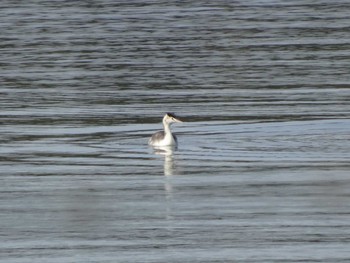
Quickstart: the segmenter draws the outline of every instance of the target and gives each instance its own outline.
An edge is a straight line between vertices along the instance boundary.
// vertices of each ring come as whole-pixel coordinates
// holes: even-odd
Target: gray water
[[[227,1],[61,1],[35,0],[29,1],[2,1],[0,12],[0,122],[0,261],[8,263],[37,262],[328,262],[350,262],[350,73],[350,3],[346,0],[324,1],[281,1],[277,0]],[[161,120],[164,112],[174,112],[186,122],[172,126],[180,141],[177,149],[153,149],[147,146],[149,135],[162,128]]]

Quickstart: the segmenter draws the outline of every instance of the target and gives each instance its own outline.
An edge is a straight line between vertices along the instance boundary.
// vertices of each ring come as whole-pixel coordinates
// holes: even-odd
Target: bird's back
[[[149,140],[148,144],[151,145],[155,145],[163,140],[165,136],[165,132],[163,131],[159,131],[155,133],[154,133]]]
[[[160,146],[171,145],[174,143],[164,141],[166,136],[165,132],[163,131],[159,131],[155,133],[151,136],[151,137],[148,142],[149,145],[156,146]],[[171,135],[175,142],[175,146],[177,143],[177,136],[176,138],[175,134],[171,134]]]

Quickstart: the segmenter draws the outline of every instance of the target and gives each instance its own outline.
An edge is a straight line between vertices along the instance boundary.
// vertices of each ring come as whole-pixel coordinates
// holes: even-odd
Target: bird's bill
[[[182,123],[183,121],[177,118],[173,117],[172,116],[172,120],[175,122]]]

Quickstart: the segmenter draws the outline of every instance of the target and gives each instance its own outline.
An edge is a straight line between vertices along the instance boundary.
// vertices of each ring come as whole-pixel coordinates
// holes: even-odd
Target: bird
[[[168,146],[177,146],[177,138],[171,131],[170,127],[172,123],[180,123],[184,122],[182,121],[172,113],[166,113],[163,118],[163,121],[164,131],[159,131],[153,134],[147,143],[151,146],[157,147]]]

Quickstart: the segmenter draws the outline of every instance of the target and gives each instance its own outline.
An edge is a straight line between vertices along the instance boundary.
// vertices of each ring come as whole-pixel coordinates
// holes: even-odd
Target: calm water
[[[350,3],[346,0],[324,1],[281,1],[277,0],[227,1],[51,1],[5,1],[0,11],[0,108],[1,133],[0,162],[0,261],[8,263],[37,262],[172,262],[279,262],[350,262],[350,256],[350,56]],[[179,148],[155,150],[147,146],[148,136],[161,128],[161,118],[166,111],[174,112],[186,122],[173,126],[179,138]]]

